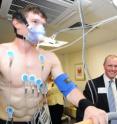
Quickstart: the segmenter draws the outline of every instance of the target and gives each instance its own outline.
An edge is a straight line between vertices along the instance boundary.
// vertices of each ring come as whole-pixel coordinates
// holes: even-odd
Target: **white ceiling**
[[[74,2],[70,0],[12,0],[2,0],[2,3],[0,11],[0,41],[3,42],[7,42],[13,39],[14,35],[13,34],[13,30],[11,29],[11,25],[9,21],[7,21],[7,18],[9,18],[8,12],[16,10],[16,9],[26,5],[27,4],[37,4],[47,13],[48,19],[47,31],[47,35],[50,36],[57,31],[58,31],[64,28],[67,28],[77,22],[81,22],[79,16],[78,5]],[[85,24],[87,24],[91,25],[101,21],[117,15],[117,10],[110,2],[110,0],[82,0],[83,2],[83,11]],[[88,33],[86,39],[87,47],[89,47],[93,45],[99,44],[107,42],[111,42],[113,40],[117,40],[117,19],[111,22],[97,27],[92,31]],[[77,41],[82,35],[82,30],[80,29],[78,30],[73,30],[60,33],[57,35],[56,39],[59,40],[67,41],[71,43],[76,40]],[[82,38],[80,41],[76,43],[69,47],[59,50],[58,49],[58,53],[62,53],[71,52],[78,50],[81,50],[82,46]],[[86,32],[91,29],[85,29]],[[17,4],[18,8],[17,6],[13,4]]]

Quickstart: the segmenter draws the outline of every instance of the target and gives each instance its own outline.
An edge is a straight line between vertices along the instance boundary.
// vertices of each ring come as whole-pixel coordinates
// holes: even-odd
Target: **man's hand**
[[[89,106],[85,109],[84,118],[83,120],[91,119],[93,122],[93,124],[108,124],[108,117],[106,112],[93,106]]]

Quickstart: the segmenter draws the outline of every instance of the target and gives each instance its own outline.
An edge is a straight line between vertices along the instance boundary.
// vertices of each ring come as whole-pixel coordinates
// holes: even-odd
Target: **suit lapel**
[[[117,79],[115,79],[115,80],[116,90],[117,88]]]
[[[109,107],[108,102],[107,93],[103,93],[105,94],[101,94],[99,98],[99,100],[102,100],[102,98],[104,102],[103,105],[104,103],[104,107],[107,111],[108,112],[109,111]],[[104,75],[100,76],[99,87],[105,87],[105,85],[103,76]],[[117,85],[116,84],[116,86],[117,86]],[[99,94],[98,93],[98,95],[99,95]]]

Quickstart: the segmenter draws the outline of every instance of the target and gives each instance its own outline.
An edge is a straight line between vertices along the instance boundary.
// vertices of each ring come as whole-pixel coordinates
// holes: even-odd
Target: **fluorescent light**
[[[68,43],[69,42],[63,41],[56,41],[56,43],[43,42],[38,45],[42,46],[53,47],[59,47],[64,45]]]
[[[117,6],[117,0],[112,0],[112,4],[113,3],[116,8]]]

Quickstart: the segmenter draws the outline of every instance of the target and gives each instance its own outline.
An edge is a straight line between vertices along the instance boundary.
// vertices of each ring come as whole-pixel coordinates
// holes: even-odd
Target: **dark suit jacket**
[[[105,110],[107,112],[109,112],[109,108],[107,96],[107,93],[100,93],[99,95],[98,91],[98,87],[99,88],[105,87],[103,76],[102,74],[101,76],[97,78],[92,80],[93,81],[93,85],[91,81],[89,81],[89,84],[88,86],[88,83],[86,84],[85,89],[83,92],[83,93],[85,96],[87,98],[91,101],[93,102],[90,89],[89,86],[91,87],[92,92],[95,104],[94,105],[98,108]],[[84,114],[80,108],[78,108],[76,114],[76,120],[78,121],[82,121]],[[116,88],[117,86],[117,80],[115,80],[116,84]]]

